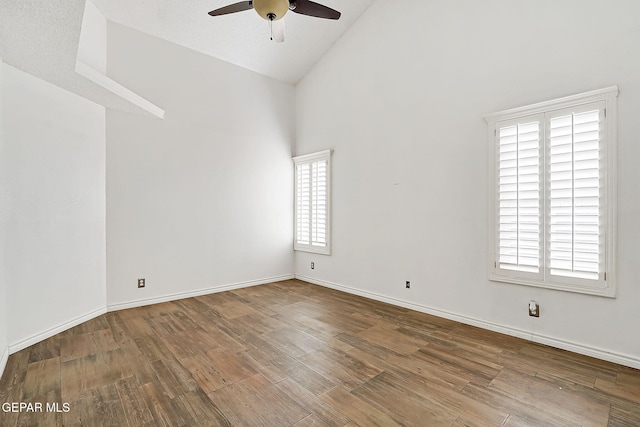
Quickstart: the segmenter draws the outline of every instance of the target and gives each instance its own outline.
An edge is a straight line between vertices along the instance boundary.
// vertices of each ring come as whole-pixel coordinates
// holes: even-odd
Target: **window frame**
[[[331,166],[331,160],[332,150],[329,149],[304,155],[293,157],[294,177],[294,236],[293,234],[294,251],[298,251],[314,253],[324,255],[331,255],[331,177],[332,173]],[[298,166],[304,164],[311,164],[319,161],[326,161],[326,185],[325,189],[326,195],[325,228],[325,246],[315,245],[312,242],[308,244],[298,242]],[[313,222],[309,220],[309,235],[312,235]],[[311,188],[309,190],[309,196],[312,200]]]
[[[484,117],[488,125],[489,156],[488,215],[488,276],[491,281],[502,282],[615,298],[616,294],[617,205],[617,98],[619,91],[617,85],[606,88],[494,113]],[[602,121],[604,128],[601,132],[600,148],[602,157],[600,170],[602,174],[600,221],[601,231],[604,235],[600,265],[602,269],[599,280],[592,280],[558,276],[549,274],[549,227],[548,229],[550,191],[548,187],[549,125],[551,118],[559,112],[597,103],[603,104],[604,117]],[[540,195],[541,199],[540,230],[540,272],[531,274],[499,268],[499,239],[499,162],[498,135],[499,129],[508,123],[524,123],[529,117],[542,117],[540,136]]]

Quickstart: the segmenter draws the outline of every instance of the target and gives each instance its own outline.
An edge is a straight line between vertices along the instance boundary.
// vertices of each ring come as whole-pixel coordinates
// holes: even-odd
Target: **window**
[[[295,174],[295,203],[294,250],[311,252],[330,255],[330,163],[331,149],[320,152],[294,158]]]
[[[498,113],[487,116],[491,146],[492,177],[490,181],[490,255],[489,275],[491,280],[606,296],[615,298],[616,198],[616,108],[617,86]]]

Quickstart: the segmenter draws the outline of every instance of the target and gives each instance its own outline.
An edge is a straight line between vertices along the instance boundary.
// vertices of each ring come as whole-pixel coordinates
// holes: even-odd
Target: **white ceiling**
[[[296,85],[312,67],[375,0],[315,0],[319,3],[340,11],[342,15],[338,21],[310,17],[289,12],[285,15],[286,39],[284,43],[271,42],[268,23],[252,10],[216,17],[208,16],[209,11],[234,3],[239,0],[91,0],[101,13],[109,20],[132,28],[290,84]],[[0,54],[6,63],[108,107],[129,111],[141,112],[139,108],[75,72],[78,47],[82,25],[85,0],[0,0]]]
[[[286,37],[284,44],[271,41],[268,23],[252,10],[215,17],[208,16],[209,11],[234,3],[240,0],[137,0],[93,0],[98,9],[110,20],[206,54],[291,84],[297,84],[316,62],[375,0],[314,0],[343,13],[338,21],[310,17],[289,12],[285,15]]]

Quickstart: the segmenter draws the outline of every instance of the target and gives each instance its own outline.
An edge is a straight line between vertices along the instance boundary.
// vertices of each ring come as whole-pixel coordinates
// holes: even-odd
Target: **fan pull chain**
[[[272,25],[274,20],[277,18],[275,14],[273,13],[268,13],[266,16],[269,21],[270,31],[271,36],[270,39],[273,40],[273,30]]]

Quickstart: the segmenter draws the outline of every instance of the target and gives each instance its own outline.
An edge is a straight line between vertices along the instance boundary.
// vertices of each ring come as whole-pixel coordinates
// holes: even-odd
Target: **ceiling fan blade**
[[[246,10],[253,9],[253,1],[244,1],[237,3],[233,4],[214,10],[208,13],[209,15],[213,16],[217,16],[227,14],[244,11]]]
[[[271,28],[271,34],[272,32],[271,38],[277,42],[284,42],[285,38],[285,26],[284,19],[275,20],[270,22]]]
[[[309,0],[295,0],[295,8],[291,11],[296,13],[320,18],[331,19],[335,20],[340,19],[341,13],[335,10],[323,5],[314,2]]]

